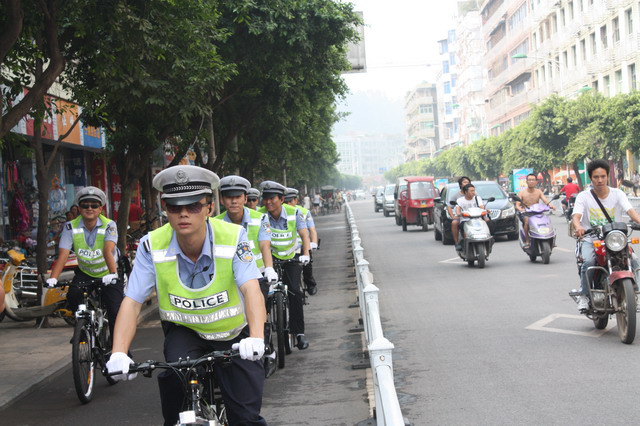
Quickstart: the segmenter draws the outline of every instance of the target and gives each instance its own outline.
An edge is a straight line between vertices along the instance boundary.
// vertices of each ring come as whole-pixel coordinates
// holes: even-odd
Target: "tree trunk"
[[[118,247],[123,254],[126,253],[126,244],[130,206],[133,193],[136,185],[149,166],[149,157],[143,153],[138,154],[130,152],[117,155],[116,162],[120,176],[122,188],[120,204],[118,211],[117,227],[118,233]]]
[[[37,229],[36,263],[39,274],[47,274],[47,244],[48,222],[48,200],[49,196],[47,182],[48,168],[45,163],[41,140],[41,121],[35,119],[34,126],[34,136],[32,142],[32,147],[35,153],[36,165],[36,178],[38,190],[39,214]]]
[[[583,190],[585,185],[582,179],[582,177],[579,171],[578,165],[576,161],[573,162],[572,163],[572,168],[576,176],[576,183],[582,191],[582,188]]]

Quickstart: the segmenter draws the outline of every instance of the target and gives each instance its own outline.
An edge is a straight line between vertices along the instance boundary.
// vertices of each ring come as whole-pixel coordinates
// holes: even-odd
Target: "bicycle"
[[[72,340],[72,367],[75,390],[80,401],[84,404],[88,403],[92,400],[95,381],[95,370],[98,365],[110,386],[118,382],[106,373],[106,364],[111,352],[112,340],[106,311],[102,306],[101,294],[103,287],[101,278],[81,282],[76,283],[70,282],[57,282],[56,287],[66,287],[73,286],[83,289],[83,301],[79,305],[75,313],[76,322]]]
[[[169,363],[150,360],[130,366],[129,373],[140,372],[144,376],[150,379],[154,370],[158,369],[173,370],[181,380],[187,402],[187,410],[180,412],[178,425],[206,424],[211,426],[228,425],[225,405],[218,385],[215,378],[214,365],[222,365],[231,363],[232,358],[240,356],[237,350],[228,350],[226,351],[214,351],[192,360],[188,358]],[[108,376],[116,376],[123,372],[108,373]]]

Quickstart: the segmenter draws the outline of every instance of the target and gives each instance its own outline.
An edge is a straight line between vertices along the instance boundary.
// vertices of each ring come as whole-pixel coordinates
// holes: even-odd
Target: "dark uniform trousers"
[[[233,358],[231,364],[223,366],[217,365],[214,368],[216,380],[221,390],[230,425],[267,425],[266,421],[260,416],[265,375],[263,363],[259,361],[251,361]],[[174,362],[181,358],[197,358],[213,351],[229,350],[233,344],[248,336],[248,327],[236,338],[230,341],[211,341],[203,339],[192,329],[169,322],[163,320],[162,324],[165,335],[164,350],[165,362]],[[179,413],[186,408],[186,402],[183,386],[177,374],[170,370],[166,370],[158,375],[158,381],[165,426],[175,425],[179,419]]]
[[[294,336],[298,334],[304,334],[305,331],[303,305],[303,297],[301,283],[303,268],[301,264],[297,262],[283,264],[283,282],[287,287],[289,292],[290,322],[290,328],[291,332]],[[296,255],[295,257],[296,261],[300,257]]]
[[[122,282],[116,284],[102,285],[102,305],[106,308],[110,331],[112,337],[114,334],[114,329],[117,315],[124,296],[124,286]],[[76,287],[70,286],[67,295],[67,306],[72,312],[77,310],[78,306],[83,300],[83,290]],[[83,282],[96,279],[80,270],[79,268],[75,268],[74,273],[73,283]]]
[[[307,289],[318,286],[313,276],[312,265],[311,261],[307,265],[303,266],[303,279]],[[309,253],[310,259],[312,258],[312,254],[311,249]]]

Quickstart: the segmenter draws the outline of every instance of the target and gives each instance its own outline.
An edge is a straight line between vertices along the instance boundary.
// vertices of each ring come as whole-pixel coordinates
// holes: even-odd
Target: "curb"
[[[71,359],[70,355],[66,355],[48,367],[38,372],[38,376],[28,378],[19,385],[15,387],[9,392],[0,396],[0,412],[18,400],[24,397],[28,394],[45,386],[59,377],[71,363]],[[158,309],[157,299],[152,294],[152,303],[148,306],[145,304],[138,317],[138,324],[144,321],[154,313]]]

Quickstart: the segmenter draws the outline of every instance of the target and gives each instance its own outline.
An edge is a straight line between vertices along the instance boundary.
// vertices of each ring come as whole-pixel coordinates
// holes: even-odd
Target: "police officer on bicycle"
[[[249,188],[247,191],[247,200],[245,206],[249,208],[250,209],[257,210],[258,208],[259,201],[260,195],[260,191],[254,188]]]
[[[309,343],[305,336],[303,305],[303,296],[301,282],[302,267],[310,262],[310,241],[306,223],[301,212],[294,207],[283,203],[286,187],[274,181],[265,181],[261,184],[264,207],[259,208],[259,212],[268,213],[268,217],[271,227],[271,248],[273,257],[282,260],[296,260],[298,261],[283,264],[283,280],[291,294],[289,298],[290,308],[290,332],[296,336],[296,346],[301,350],[308,348]],[[299,235],[301,239],[301,254],[297,256],[296,251],[298,247],[297,240]]]
[[[117,280],[117,252],[116,245],[118,238],[116,223],[102,215],[103,207],[106,203],[106,194],[97,187],[89,186],[79,191],[76,197],[76,202],[79,206],[80,215],[74,219],[64,224],[59,243],[59,253],[56,263],[46,284],[50,288],[55,286],[72,250],[76,255],[78,265],[75,269],[74,284],[101,278],[104,287],[102,294],[102,300],[106,308],[111,334],[113,335],[116,319],[123,297],[123,283]],[[67,294],[67,306],[72,311],[76,310],[83,297],[83,290],[71,285]]]
[[[258,268],[265,276],[260,281],[261,290],[266,299],[269,288],[269,282],[276,282],[279,278],[273,267],[273,262],[271,254],[271,229],[267,215],[252,209],[245,207],[248,193],[251,186],[249,181],[241,176],[230,175],[220,179],[220,189],[221,201],[226,211],[215,218],[242,226],[247,232],[248,240]],[[265,355],[265,374],[267,378],[274,373],[276,368],[275,351]]]
[[[163,331],[165,336],[164,353],[167,363],[186,357],[196,358],[212,351],[239,347],[240,358],[233,358],[229,366],[215,366],[215,372],[225,403],[230,425],[267,425],[260,413],[265,375],[261,359],[265,350],[264,337],[264,326],[266,319],[265,301],[258,283],[260,275],[244,227],[208,217],[212,207],[213,191],[220,181],[215,173],[197,166],[180,165],[163,170],[154,177],[153,187],[161,192],[169,223],[151,232],[141,239],[136,258],[116,326],[113,344],[113,353],[107,365],[109,372],[122,371],[116,378],[122,380],[133,379],[137,374],[127,374],[132,360],[126,355],[135,334],[138,315],[147,296],[156,288]],[[175,372],[167,370],[157,376],[165,425],[175,425],[184,406],[184,386]]]
[[[312,251],[318,249],[318,237],[314,221],[311,214],[311,211],[299,205],[299,191],[294,188],[286,188],[285,197],[285,202],[289,205],[293,206],[301,212],[306,223],[310,239],[310,256],[312,259]],[[310,262],[303,267],[303,279],[309,295],[313,295],[317,294],[317,284],[313,276],[312,263]],[[298,245],[301,250],[301,238],[298,238]]]

